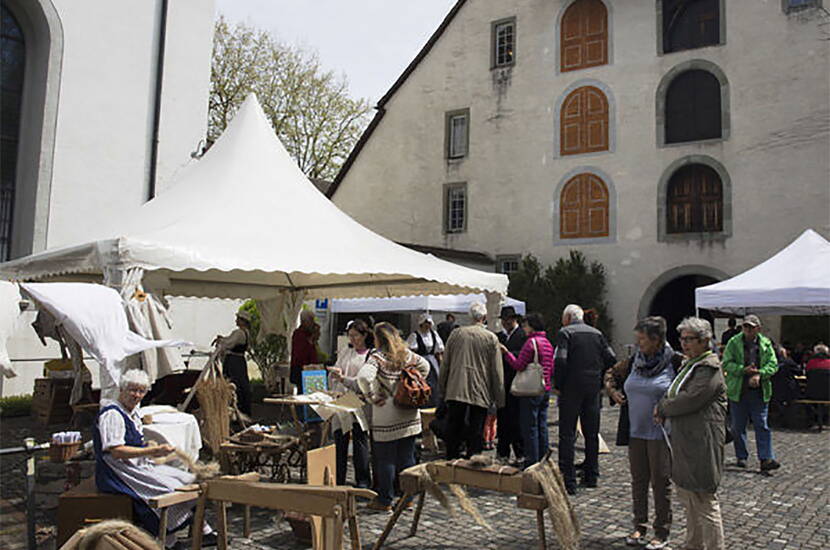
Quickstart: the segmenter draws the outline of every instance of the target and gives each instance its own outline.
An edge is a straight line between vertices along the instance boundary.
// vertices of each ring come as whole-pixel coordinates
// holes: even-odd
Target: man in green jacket
[[[752,419],[755,432],[757,452],[761,471],[775,470],[781,466],[775,459],[772,443],[771,431],[768,426],[768,406],[772,393],[771,377],[778,371],[777,359],[771,341],[760,333],[761,323],[757,315],[745,315],[742,326],[742,331],[729,340],[724,351],[722,363],[725,375],[736,458],[738,467],[745,468],[748,455],[746,444],[746,428],[748,420]]]

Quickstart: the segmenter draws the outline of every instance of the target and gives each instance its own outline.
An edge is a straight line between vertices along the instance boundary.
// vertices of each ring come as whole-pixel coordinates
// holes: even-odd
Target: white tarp
[[[384,298],[338,299],[332,300],[331,311],[335,313],[366,313],[396,311],[415,311],[467,313],[471,304],[475,302],[487,302],[484,294],[459,294],[454,295],[408,296],[404,297]],[[525,302],[507,297],[502,305],[514,307],[517,313],[524,315],[526,311]]]
[[[127,318],[120,295],[113,289],[102,285],[78,283],[20,283],[21,290],[36,302],[39,309],[45,309],[77,344],[101,365],[101,379],[102,399],[114,399],[117,395],[117,387],[123,367],[122,362],[129,356],[149,349],[168,346],[193,345],[186,342],[171,340],[149,340],[129,330]]]
[[[830,315],[830,243],[815,231],[808,229],[792,243],[772,257],[753,268],[725,281],[696,289],[696,307],[740,315],[750,312],[761,314],[784,315]]]
[[[21,298],[17,285],[8,282],[0,281],[0,396],[2,396],[3,379],[7,377],[11,378],[17,375],[12,368],[11,361],[7,349],[7,342],[15,331],[21,317],[21,311],[19,305]]]
[[[492,295],[506,295],[508,280],[505,275],[474,270],[405,248],[367,229],[340,210],[313,186],[293,161],[275,135],[254,96],[248,98],[224,133],[204,157],[184,170],[178,181],[157,197],[124,216],[120,227],[91,235],[76,244],[0,264],[0,278],[31,280],[70,274],[74,280],[87,280],[108,270],[144,269],[144,288],[166,295],[231,298],[273,299],[279,292],[301,292],[307,298],[382,297],[483,291]]]

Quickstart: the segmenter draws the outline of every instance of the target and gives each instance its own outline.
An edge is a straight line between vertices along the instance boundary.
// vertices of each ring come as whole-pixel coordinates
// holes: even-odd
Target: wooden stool
[[[97,490],[94,478],[88,478],[75,487],[59,495],[57,521],[58,526],[57,539],[57,548],[61,546],[79,529],[104,520],[120,518],[129,521],[133,520],[133,508],[131,499],[128,495],[118,494],[102,493]]]

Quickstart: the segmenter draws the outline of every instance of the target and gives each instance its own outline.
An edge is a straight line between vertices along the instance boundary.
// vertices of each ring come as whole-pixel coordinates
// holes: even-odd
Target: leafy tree
[[[568,258],[559,258],[553,266],[544,267],[534,255],[524,256],[518,270],[510,275],[509,296],[526,301],[528,311],[537,311],[544,316],[548,335],[552,340],[561,326],[561,314],[567,304],[575,303],[586,309],[594,309],[599,317],[598,328],[609,337],[614,324],[609,314],[609,306],[606,300],[607,288],[605,267],[598,261],[588,262],[583,253],[577,250],[570,250]]]
[[[240,105],[250,93],[255,92],[278,137],[305,174],[312,178],[333,179],[366,126],[370,106],[366,99],[351,99],[346,78],[323,69],[315,53],[281,43],[268,32],[240,23],[231,26],[221,15],[215,25],[209,105],[208,138],[213,141],[220,135]]]
[[[285,337],[270,333],[260,338],[259,333],[261,325],[261,318],[255,300],[247,300],[238,310],[248,312],[251,316],[251,337],[253,341],[249,344],[248,353],[249,357],[258,365],[266,391],[270,394],[276,392],[278,379],[276,367],[277,363],[285,360],[287,352],[287,341]]]

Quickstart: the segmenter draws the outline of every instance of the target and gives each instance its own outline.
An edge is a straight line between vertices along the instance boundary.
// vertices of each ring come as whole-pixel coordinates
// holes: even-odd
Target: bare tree
[[[315,53],[281,43],[268,32],[240,23],[231,26],[221,15],[215,25],[209,105],[208,138],[213,141],[220,135],[240,105],[251,92],[256,93],[264,111],[283,144],[305,174],[311,178],[330,179],[334,177],[367,124],[370,107],[367,100],[350,98],[346,78],[323,69]]]

